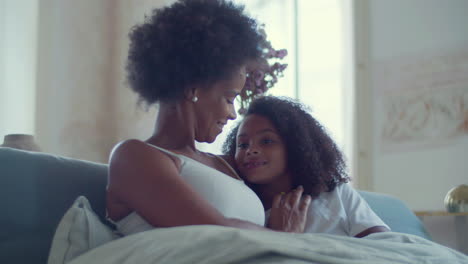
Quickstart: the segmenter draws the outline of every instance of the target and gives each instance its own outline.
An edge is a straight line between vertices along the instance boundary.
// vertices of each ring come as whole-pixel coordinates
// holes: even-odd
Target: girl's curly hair
[[[244,14],[244,6],[238,5],[226,0],[179,0],[170,6],[153,10],[152,16],[146,17],[144,23],[134,26],[129,34],[130,44],[126,67],[128,85],[140,96],[140,101],[144,101],[149,105],[161,100],[175,100],[182,97],[186,88],[190,85],[205,85],[230,78],[239,67],[261,57],[260,43],[265,42],[256,21]]]
[[[270,120],[278,131],[285,144],[287,155],[287,165],[293,177],[293,189],[302,184],[305,193],[309,194],[313,197],[317,197],[320,193],[333,191],[335,187],[342,183],[348,182],[350,179],[346,171],[346,165],[342,153],[321,124],[307,112],[307,108],[302,104],[290,98],[284,97],[264,96],[253,100],[249,106],[245,115],[246,116],[254,114],[262,116]],[[223,145],[223,153],[231,157],[235,157],[236,147],[236,139],[239,127],[242,122],[241,120],[229,133]]]

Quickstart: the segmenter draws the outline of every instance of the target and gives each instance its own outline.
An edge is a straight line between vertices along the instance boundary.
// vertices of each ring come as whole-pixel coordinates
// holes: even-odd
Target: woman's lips
[[[226,124],[227,123],[217,122],[217,124],[218,128],[222,131],[224,127]]]

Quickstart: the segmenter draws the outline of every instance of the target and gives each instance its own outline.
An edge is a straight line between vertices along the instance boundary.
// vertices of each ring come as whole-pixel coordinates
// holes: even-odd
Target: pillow
[[[103,244],[111,241],[117,237],[109,227],[102,223],[97,215],[92,209],[86,197],[80,196],[75,201],[70,209],[65,214],[59,223],[53,238],[48,260],[48,264],[63,264],[88,251]]]

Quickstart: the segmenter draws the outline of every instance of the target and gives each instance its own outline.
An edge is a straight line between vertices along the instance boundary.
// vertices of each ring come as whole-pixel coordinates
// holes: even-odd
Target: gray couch
[[[46,263],[53,235],[58,224],[63,215],[77,197],[81,195],[86,196],[102,221],[110,225],[105,219],[105,193],[107,170],[107,165],[41,153],[24,151],[0,147],[0,185],[2,189],[0,193],[0,207],[2,211],[0,215],[0,263],[16,264],[23,263],[33,264],[38,263]],[[390,196],[371,192],[359,191],[377,214],[390,226],[393,231],[412,234],[431,239],[418,219],[401,200]]]

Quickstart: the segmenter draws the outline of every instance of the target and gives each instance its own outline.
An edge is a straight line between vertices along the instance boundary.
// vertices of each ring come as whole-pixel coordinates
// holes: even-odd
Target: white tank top
[[[181,160],[180,175],[196,191],[207,201],[223,215],[228,218],[235,218],[251,222],[263,226],[265,221],[265,217],[263,205],[258,197],[243,181],[235,179],[215,169],[201,163],[186,156],[174,153],[162,148],[150,145],[169,155],[177,158]],[[115,223],[118,231],[123,235],[127,235],[148,230],[155,228],[134,211],[127,216]]]

